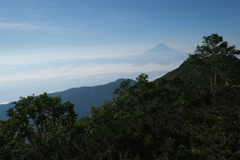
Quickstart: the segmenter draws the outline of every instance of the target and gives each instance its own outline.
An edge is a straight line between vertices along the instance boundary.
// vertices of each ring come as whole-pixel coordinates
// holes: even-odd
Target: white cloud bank
[[[127,63],[121,64],[109,64],[111,63],[103,64],[91,64],[74,66],[72,65],[67,65],[57,68],[50,68],[42,70],[36,71],[32,71],[24,74],[16,73],[13,75],[7,75],[3,77],[0,77],[0,82],[16,81],[23,80],[44,79],[54,78],[71,79],[90,76],[97,75],[113,74],[120,73],[135,73],[139,72],[144,73],[160,71],[169,71],[174,69],[178,67],[181,63],[177,63],[171,63],[168,65],[163,65],[159,64],[151,63],[144,65],[131,64]]]
[[[0,103],[0,105],[3,105],[11,103],[9,102],[4,102]]]

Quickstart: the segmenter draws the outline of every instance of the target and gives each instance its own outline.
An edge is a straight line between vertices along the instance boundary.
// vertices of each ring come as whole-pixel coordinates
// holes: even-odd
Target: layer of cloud
[[[152,79],[149,79],[149,81],[153,81],[163,76],[161,75],[162,76],[157,76]]]
[[[66,28],[65,28],[50,26],[35,25],[31,24],[23,23],[12,23],[0,22],[0,30],[70,30]]]
[[[9,102],[4,102],[0,103],[0,105],[3,105],[11,103]]]
[[[63,79],[71,79],[90,76],[97,75],[115,74],[118,73],[144,73],[160,71],[169,71],[174,69],[178,67],[181,63],[172,63],[168,65],[163,65],[159,64],[151,63],[144,65],[131,64],[127,63],[121,64],[112,64],[109,63],[105,64],[92,64],[75,66],[71,65],[67,65],[57,68],[49,68],[44,70],[31,72],[22,74],[8,75],[9,76],[0,77],[0,82],[16,81],[23,80],[44,79],[60,78]]]

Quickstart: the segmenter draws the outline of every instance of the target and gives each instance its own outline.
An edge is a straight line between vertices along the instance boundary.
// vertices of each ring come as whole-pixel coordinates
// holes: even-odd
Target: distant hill
[[[10,103],[8,104],[4,104],[0,105],[0,120],[6,120],[7,119],[6,110],[7,110],[15,105],[12,104]]]
[[[75,110],[78,115],[78,119],[84,116],[89,116],[90,114],[90,107],[93,106],[98,107],[104,104],[104,101],[109,100],[111,100],[113,95],[114,90],[121,84],[121,82],[125,80],[126,79],[119,79],[115,81],[104,85],[93,86],[91,87],[82,87],[69,89],[65,91],[52,93],[48,94],[48,95],[53,97],[58,96],[62,97],[62,102],[71,101],[75,106]],[[7,119],[6,112],[9,108],[13,107],[14,105],[10,103],[11,104],[0,105],[0,119]],[[131,85],[135,83],[134,79],[129,81]]]
[[[90,107],[92,106],[99,107],[104,104],[104,101],[111,100],[113,95],[114,90],[121,84],[121,82],[125,80],[126,79],[119,79],[114,82],[109,83],[104,85],[100,85],[91,87],[85,87],[73,88],[65,91],[52,93],[48,95],[53,97],[58,96],[60,96],[61,97],[63,102],[70,101],[75,105],[75,110],[78,115],[79,118],[85,116],[89,116],[90,114]],[[131,80],[130,84],[134,84],[136,82],[133,80]]]

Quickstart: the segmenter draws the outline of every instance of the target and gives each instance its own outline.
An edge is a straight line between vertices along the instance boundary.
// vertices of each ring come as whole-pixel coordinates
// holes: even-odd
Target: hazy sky
[[[72,69],[71,65],[59,67],[56,72],[56,67],[40,70],[44,66],[38,65],[37,73],[34,68],[35,64],[59,60],[83,58],[91,58],[118,57],[145,52],[158,44],[163,43],[176,50],[189,53],[193,53],[197,44],[202,44],[202,37],[207,36],[213,33],[217,33],[225,39],[231,45],[235,44],[239,50],[240,44],[240,34],[239,30],[240,26],[240,0],[87,0],[0,0],[0,82],[0,86],[6,90],[11,86],[19,84],[24,88],[23,82],[17,81],[24,77],[30,81],[32,75],[38,75],[38,72],[45,73],[45,78],[49,75],[66,73],[70,74],[75,70],[80,70],[85,69],[78,66]],[[88,75],[95,75],[96,70],[92,66],[88,64]],[[19,71],[15,69],[23,66],[31,65],[31,69]],[[103,64],[98,68],[105,68],[109,65],[117,70],[117,65]],[[2,100],[0,99],[0,103],[11,98]],[[92,68],[93,74],[90,73]],[[156,68],[155,64],[151,64]],[[9,92],[14,90],[9,89]]]
[[[240,26],[240,1],[238,0],[137,0],[91,0],[87,1],[79,0],[1,0],[0,5],[0,50],[1,56],[12,55],[20,55],[24,54],[28,55],[29,59],[34,56],[42,57],[38,54],[58,54],[60,59],[61,56],[90,56],[90,54],[95,54],[95,56],[116,56],[123,54],[134,54],[143,52],[160,43],[163,43],[177,50],[192,53],[197,44],[201,44],[203,36],[207,36],[213,33],[217,33],[222,36],[231,44],[235,44],[238,48],[240,45],[240,34],[239,30]],[[43,58],[53,58],[51,56]]]

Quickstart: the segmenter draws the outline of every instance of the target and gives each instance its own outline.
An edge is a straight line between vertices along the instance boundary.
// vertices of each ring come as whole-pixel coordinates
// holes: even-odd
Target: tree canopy
[[[239,146],[240,140],[240,93],[239,89],[240,75],[239,59],[236,57],[240,52],[233,46],[229,46],[217,33],[204,38],[203,45],[196,48],[195,54],[189,56],[185,63],[191,66],[191,69],[185,72],[179,71],[183,74],[188,73],[183,77],[177,77],[172,74],[171,78],[161,78],[155,81],[149,81],[146,74],[139,75],[136,79],[136,83],[130,86],[130,80],[123,81],[115,91],[112,100],[104,102],[106,103],[99,108],[91,107],[91,116],[78,119],[74,111],[74,106],[71,102],[61,103],[61,97],[50,97],[45,93],[39,96],[34,96],[22,97],[19,101],[15,102],[15,106],[7,111],[8,120],[0,122],[0,159],[81,159],[92,160],[96,159],[109,160],[169,160],[173,159],[180,160],[200,160],[204,159],[215,160],[236,160],[240,159],[240,150]],[[190,85],[189,80],[192,79],[195,82]],[[197,82],[193,79],[201,79]],[[184,81],[188,78],[188,82]]]
[[[221,92],[222,87],[228,85],[226,86],[232,87],[233,91],[236,87],[240,87],[240,80],[239,82],[240,76],[240,65],[239,60],[236,55],[240,55],[240,51],[235,49],[237,48],[233,45],[234,46],[228,46],[228,42],[223,41],[223,38],[217,34],[212,34],[212,35],[202,38],[204,39],[203,44],[202,46],[197,45],[195,52],[195,54],[191,55],[190,56],[187,61],[189,65],[193,66],[196,70],[198,75],[202,75],[206,76],[206,78],[210,80],[210,84],[211,90],[213,95],[216,95],[220,90]]]

